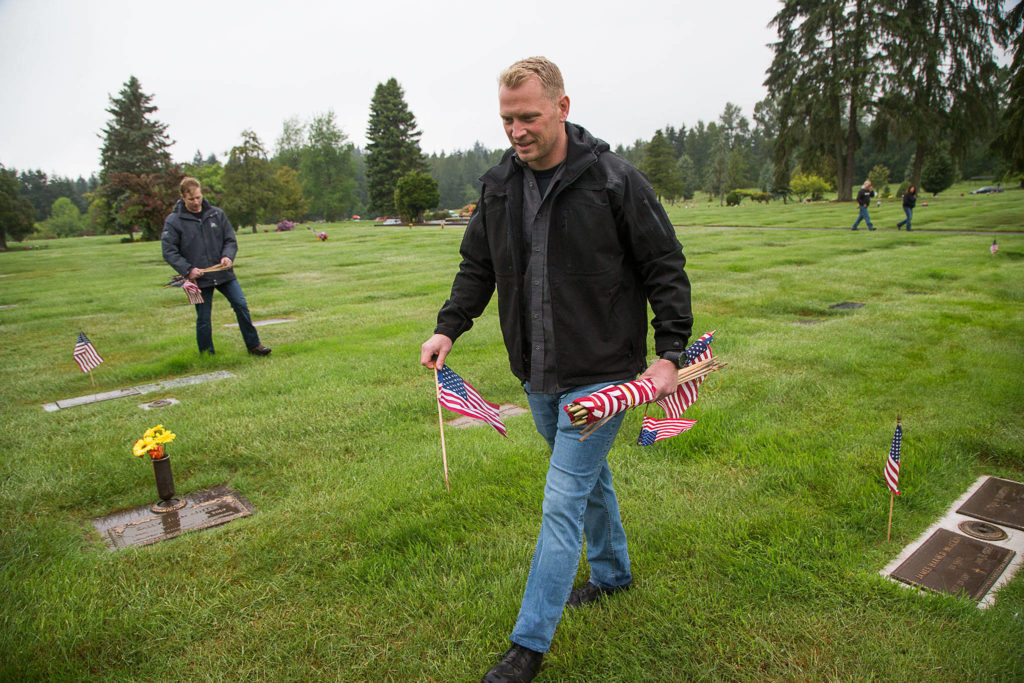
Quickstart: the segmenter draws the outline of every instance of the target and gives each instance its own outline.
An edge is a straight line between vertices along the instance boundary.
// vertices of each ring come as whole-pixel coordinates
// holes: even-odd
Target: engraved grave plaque
[[[831,310],[849,310],[858,309],[864,306],[864,303],[852,302],[842,302],[840,303],[834,304],[828,307],[830,311]]]
[[[958,513],[996,524],[1024,530],[1024,484],[995,477],[989,477],[981,486],[957,511]]]
[[[251,514],[255,509],[244,496],[224,486],[217,486],[207,490],[191,493],[182,497],[181,504],[165,512],[154,512],[148,505],[115,513],[92,521],[93,525],[111,550],[131,546],[142,546],[173,538],[186,532],[220,525]]]
[[[976,601],[984,597],[1015,555],[1013,550],[958,534],[940,527],[911,555],[889,575],[895,579],[937,592],[955,595],[964,594]]]

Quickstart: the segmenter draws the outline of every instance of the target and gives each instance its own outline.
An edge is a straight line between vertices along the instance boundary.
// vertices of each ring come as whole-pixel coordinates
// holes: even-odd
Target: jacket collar
[[[585,170],[598,161],[599,155],[609,150],[609,144],[593,136],[581,126],[566,121],[565,126],[568,140],[567,153],[565,161],[566,167],[563,175],[566,184],[571,183]],[[498,165],[489,170],[479,179],[485,184],[506,185],[516,173],[522,173],[522,169],[525,165],[511,147],[505,153]]]
[[[192,214],[186,210],[183,199],[179,198],[174,206],[173,213],[178,214],[182,216],[191,218]],[[212,206],[204,196],[202,202],[200,216],[204,215]]]

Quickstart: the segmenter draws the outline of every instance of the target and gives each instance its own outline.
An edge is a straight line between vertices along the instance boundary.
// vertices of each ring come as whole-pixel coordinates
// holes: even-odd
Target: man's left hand
[[[227,268],[231,268],[233,264],[231,258],[225,256],[221,258],[220,264],[223,266]]]
[[[641,375],[641,379],[647,379],[651,380],[657,391],[654,400],[656,402],[672,394],[676,391],[678,384],[678,369],[674,362],[663,359],[659,359],[648,367],[646,371]]]

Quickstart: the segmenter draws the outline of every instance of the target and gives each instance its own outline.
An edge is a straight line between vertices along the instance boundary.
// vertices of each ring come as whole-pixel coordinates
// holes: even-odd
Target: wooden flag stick
[[[890,506],[888,526],[887,533],[887,541],[889,541],[891,536],[891,527],[893,511],[893,506],[895,495],[890,491]]]
[[[95,383],[91,369],[90,369],[88,373],[91,381],[92,387],[95,388]]]
[[[435,377],[435,389],[437,393],[437,401],[440,433],[445,481],[447,491],[450,492],[450,488],[447,463],[445,439],[443,425],[442,409],[440,399],[440,394],[438,372],[436,364],[434,369]]]

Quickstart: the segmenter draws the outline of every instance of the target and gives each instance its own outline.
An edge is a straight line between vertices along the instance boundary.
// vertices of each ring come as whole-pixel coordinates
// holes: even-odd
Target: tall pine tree
[[[152,102],[153,96],[143,92],[139,80],[132,75],[116,97],[110,97],[110,107],[106,110],[112,117],[102,132],[101,164],[99,197],[104,199],[109,212],[103,218],[103,228],[110,232],[124,231],[130,236],[139,219],[131,207],[157,199],[155,197],[141,198],[133,195],[142,187],[155,188],[162,196],[167,194],[167,185],[173,184],[175,176],[168,149],[173,143],[166,134],[167,126],[151,117],[158,109]],[[154,239],[159,236],[163,220],[157,222],[147,221],[141,226],[147,239]]]
[[[223,207],[236,227],[251,226],[253,233],[257,232],[257,224],[259,219],[273,203],[273,179],[274,171],[262,142],[254,131],[247,129],[242,132],[242,143],[232,148],[229,153],[229,158],[224,168],[223,181],[224,194]]]
[[[933,153],[941,156],[946,148],[961,160],[975,140],[991,131],[998,115],[997,67],[993,59],[992,38],[1000,2],[995,0],[884,0],[881,15],[882,36],[881,47],[886,63],[886,94],[880,98],[873,133],[883,144],[891,134],[913,141],[915,151],[910,182],[918,186],[922,181],[922,169]]]
[[[366,172],[371,213],[383,216],[395,215],[394,194],[398,180],[409,171],[428,171],[419,146],[421,132],[417,130],[416,122],[404,99],[404,92],[394,77],[383,84],[378,84],[371,102],[367,138]]]
[[[765,84],[779,111],[779,137],[776,143],[775,160],[777,165],[788,157],[790,150],[798,149],[805,164],[826,153],[834,158],[839,200],[852,200],[854,156],[862,141],[856,128],[873,99],[878,64],[870,62],[874,48],[872,36],[878,33],[879,15],[870,0],[785,0],[784,5],[770,23],[777,28],[779,41],[772,45],[775,53]]]

